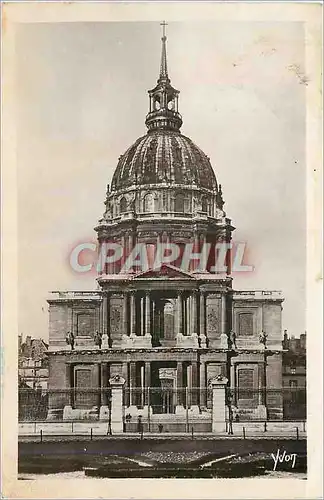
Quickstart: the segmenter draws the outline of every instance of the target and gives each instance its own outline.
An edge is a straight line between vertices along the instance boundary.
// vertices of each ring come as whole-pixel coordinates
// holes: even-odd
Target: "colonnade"
[[[123,324],[122,329],[123,333],[132,336],[137,335],[139,336],[152,335],[155,324],[155,313],[161,314],[159,307],[159,300],[167,301],[169,298],[174,300],[174,297],[158,297],[156,291],[148,291],[142,292],[134,291],[124,292],[123,303],[123,316],[122,320]],[[206,298],[204,293],[196,291],[190,292],[179,291],[176,296],[175,301],[176,306],[174,312],[175,325],[174,338],[179,334],[187,336],[194,334],[206,334]],[[107,295],[103,300],[102,319],[103,331],[107,331],[108,315]]]

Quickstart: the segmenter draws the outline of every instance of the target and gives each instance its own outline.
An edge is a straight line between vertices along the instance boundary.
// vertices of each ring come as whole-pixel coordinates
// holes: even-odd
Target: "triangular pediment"
[[[143,272],[140,272],[134,275],[133,278],[153,278],[157,279],[161,278],[178,279],[196,279],[191,274],[176,267],[168,264],[162,264],[160,268],[158,269],[151,268]]]

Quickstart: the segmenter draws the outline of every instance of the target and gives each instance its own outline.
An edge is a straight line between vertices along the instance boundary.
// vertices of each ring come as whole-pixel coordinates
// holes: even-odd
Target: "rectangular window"
[[[239,369],[238,372],[238,399],[253,399],[254,377],[254,370],[252,369]]]
[[[240,314],[239,315],[239,336],[249,336],[253,335],[253,314],[251,313],[242,313]]]

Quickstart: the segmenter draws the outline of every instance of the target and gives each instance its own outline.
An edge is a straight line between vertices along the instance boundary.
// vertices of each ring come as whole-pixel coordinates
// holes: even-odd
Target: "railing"
[[[181,426],[189,422],[203,422],[202,427],[208,427],[213,410],[213,396],[211,387],[203,388],[146,387],[141,388],[123,387],[123,409],[126,428],[133,428],[140,414],[149,426],[154,425],[157,430],[159,424],[165,424],[167,420],[173,421]],[[111,404],[111,395],[110,388],[71,389],[41,389],[19,388],[18,396],[19,422],[54,420],[99,420],[101,416],[101,408],[109,408]],[[306,420],[306,389],[283,388],[277,389],[260,389],[234,388],[227,389],[224,404],[226,408],[226,418],[231,419],[235,422],[272,421],[285,421]]]
[[[234,298],[246,297],[267,298],[265,297],[278,298],[282,298],[282,292],[279,290],[234,290],[233,293]]]
[[[53,298],[54,299],[61,299],[59,298],[68,299],[81,297],[86,298],[93,298],[100,299],[101,295],[101,291],[92,290],[94,291],[50,291],[49,294],[49,299]]]

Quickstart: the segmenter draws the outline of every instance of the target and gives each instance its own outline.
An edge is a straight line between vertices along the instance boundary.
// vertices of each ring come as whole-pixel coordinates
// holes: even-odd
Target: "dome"
[[[195,185],[199,188],[205,188],[211,190],[217,190],[217,181],[209,159],[200,148],[195,145],[190,139],[179,132],[160,128],[156,130],[151,130],[144,136],[139,138],[120,158],[112,180],[111,191],[120,191],[132,186],[156,184],[173,184],[187,186]]]

